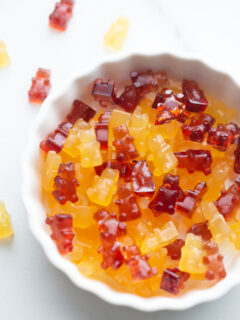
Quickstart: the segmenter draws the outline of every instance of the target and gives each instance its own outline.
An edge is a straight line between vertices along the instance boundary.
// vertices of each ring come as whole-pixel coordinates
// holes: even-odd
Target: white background
[[[105,51],[102,45],[102,38],[110,23],[122,14],[130,19],[131,27],[124,51],[134,51],[151,49],[195,52],[213,60],[240,80],[240,46],[239,42],[240,22],[239,16],[240,4],[238,0],[203,0],[199,1],[187,0],[86,0],[76,0],[74,15],[67,32],[59,34],[48,28],[48,15],[52,11],[55,0],[0,0],[0,38],[6,42],[12,62],[10,67],[0,70],[0,199],[4,200],[12,218],[15,234],[11,241],[0,244],[0,319],[5,320],[76,319],[113,320],[176,319],[180,320],[217,319],[239,319],[239,307],[240,287],[238,286],[218,301],[205,304],[183,312],[162,312],[146,314],[122,307],[111,306],[91,294],[77,288],[59,271],[48,262],[41,248],[29,231],[26,212],[23,206],[20,193],[21,181],[20,160],[27,139],[29,127],[38,113],[40,107],[31,105],[26,101],[31,78],[39,67],[51,68],[52,74],[52,91],[71,72],[93,62],[101,56],[115,54]]]

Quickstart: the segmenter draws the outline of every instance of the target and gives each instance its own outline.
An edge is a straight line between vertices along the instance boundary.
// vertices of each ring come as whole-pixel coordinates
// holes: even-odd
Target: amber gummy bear
[[[207,143],[222,152],[227,150],[230,144],[233,144],[239,133],[239,129],[237,125],[233,123],[229,123],[225,125],[222,124],[218,124],[217,127],[211,127],[208,134]]]
[[[52,13],[50,14],[49,19],[49,26],[59,31],[64,31],[66,30],[70,19],[71,19],[72,15],[72,11],[74,3],[74,1],[72,0],[61,0],[60,2],[56,3],[55,7]]]
[[[189,140],[201,143],[204,139],[206,134],[214,124],[215,120],[211,115],[207,114],[203,114],[198,117],[199,118],[193,117],[191,118],[189,124],[183,124],[182,127],[182,131],[183,137],[187,140]]]
[[[160,288],[174,295],[177,295],[179,292],[181,288],[182,290],[185,286],[185,282],[189,279],[190,275],[188,273],[180,271],[177,267],[173,267],[175,268],[169,268],[165,269],[162,277],[161,282]]]
[[[50,80],[50,70],[39,68],[34,78],[32,78],[32,84],[30,89],[28,92],[29,102],[34,103],[41,104],[46,98],[49,92],[51,87]]]

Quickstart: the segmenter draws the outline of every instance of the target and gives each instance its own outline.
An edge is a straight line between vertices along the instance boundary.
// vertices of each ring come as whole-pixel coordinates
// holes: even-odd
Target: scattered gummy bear
[[[224,257],[221,253],[222,243],[230,241],[236,249],[240,251],[240,224],[239,219],[240,197],[240,179],[234,172],[239,173],[240,153],[239,127],[232,122],[235,114],[220,102],[207,97],[195,81],[183,80],[182,85],[168,78],[165,72],[148,70],[137,70],[130,73],[129,81],[122,84],[121,79],[111,80],[98,78],[90,85],[85,85],[88,90],[85,95],[87,104],[79,100],[74,100],[71,110],[57,127],[41,142],[42,198],[48,216],[47,221],[52,230],[52,237],[61,253],[76,266],[83,275],[104,282],[115,290],[147,297],[179,295],[196,288],[206,288],[214,285],[225,277]],[[40,70],[40,76],[44,76],[44,71]]]
[[[61,0],[60,2],[56,3],[55,7],[52,13],[50,14],[49,19],[49,26],[59,31],[65,31],[72,16],[72,11],[74,3],[74,1],[72,0]]]
[[[0,68],[3,68],[9,65],[10,63],[10,59],[4,42],[0,40]]]
[[[0,202],[0,239],[2,239],[7,238],[13,235],[13,231],[12,227],[9,213],[6,210],[5,206],[3,202]]]
[[[32,78],[32,84],[30,89],[28,92],[29,100],[32,104],[33,103],[41,104],[47,97],[51,87],[50,80],[50,70],[39,68],[34,78]]]
[[[127,36],[130,23],[129,22],[125,17],[121,16],[114,22],[113,22],[110,28],[106,34],[104,36],[104,46],[113,50],[120,51],[122,48],[124,44],[125,40]]]

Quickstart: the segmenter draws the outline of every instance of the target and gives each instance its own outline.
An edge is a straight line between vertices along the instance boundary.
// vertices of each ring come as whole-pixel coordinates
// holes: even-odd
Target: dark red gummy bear
[[[209,131],[207,141],[207,143],[220,151],[226,151],[229,146],[229,145],[234,143],[239,133],[239,129],[237,125],[233,123],[229,123],[225,125],[219,123],[217,127],[212,127]]]
[[[235,151],[234,152],[235,159],[234,160],[234,172],[239,174],[240,172],[240,137],[238,137],[237,143],[237,147]]]
[[[185,245],[185,241],[181,239],[177,239],[171,243],[170,244],[166,246],[166,248],[168,252],[167,254],[171,257],[171,259],[175,260],[179,260],[181,257],[181,248]]]
[[[184,79],[182,83],[182,89],[185,96],[186,106],[187,111],[192,112],[200,113],[204,112],[208,104],[208,102],[203,92],[195,81],[191,81],[187,80]]]
[[[206,192],[207,190],[207,186],[205,182],[200,182],[202,183],[198,183],[194,189],[195,190],[187,190],[183,199],[176,202],[176,207],[178,210],[179,211],[184,214],[188,217],[191,218],[192,215],[197,206],[201,200],[201,199]]]
[[[54,190],[52,193],[55,199],[61,204],[65,204],[66,202],[67,201],[76,202],[78,199],[76,192],[76,187],[79,186],[79,183],[75,177],[75,172],[74,165],[71,161],[67,163],[61,163],[59,167],[58,174],[54,179]]]
[[[161,289],[170,293],[174,295],[177,295],[181,289],[183,289],[185,286],[185,282],[189,279],[190,275],[188,273],[180,271],[177,267],[173,267],[175,268],[169,268],[165,269],[162,277],[160,287]]]
[[[99,102],[103,107],[111,107],[115,104],[116,98],[116,94],[113,80],[109,80],[108,82],[105,82],[101,79],[96,79],[93,86],[92,93],[93,96],[95,100]]]
[[[210,151],[206,150],[195,150],[189,149],[189,150],[182,152],[178,152],[174,153],[178,161],[178,167],[181,168],[185,168],[187,169],[189,173],[193,173],[195,171],[201,171],[206,175],[210,174],[211,172],[212,157]]]
[[[36,103],[41,104],[46,98],[49,92],[51,87],[50,80],[50,70],[39,68],[34,78],[32,78],[32,84],[30,90],[28,91],[29,101],[32,103]]]
[[[240,176],[238,176],[235,181],[227,190],[221,191],[219,198],[215,201],[215,205],[220,213],[221,213],[227,221],[230,218],[233,211],[235,207],[239,204],[240,196]]]
[[[112,267],[112,269],[117,270],[124,262],[124,257],[122,252],[120,243],[118,241],[114,240],[110,241],[109,240],[105,241],[102,241],[102,245],[99,247],[98,252],[102,254],[102,256],[103,260],[101,265],[103,269],[108,269],[106,268]]]
[[[132,176],[132,180],[133,190],[136,195],[149,197],[153,195],[155,191],[155,185],[152,178],[152,174],[149,169],[146,161],[138,161],[133,164]]]
[[[100,116],[98,120],[98,124],[97,122],[95,126],[96,138],[98,142],[100,142],[101,149],[107,149],[108,147],[108,129],[109,121],[111,114],[111,112],[107,111],[100,115]]]
[[[195,224],[192,225],[187,232],[190,233],[197,235],[202,237],[203,241],[209,241],[212,237],[211,231],[208,228],[208,222],[206,221],[203,222]]]
[[[184,138],[187,140],[196,141],[194,142],[199,142],[199,143],[203,141],[206,133],[209,131],[213,124],[214,124],[215,120],[211,115],[205,114],[201,114],[198,118],[194,117],[191,118],[189,124],[183,124],[181,130],[182,128],[182,133]]]
[[[115,148],[116,152],[116,159],[121,162],[126,162],[137,158],[139,155],[134,145],[134,140],[132,136],[130,136],[126,125],[125,124],[121,125],[121,126],[113,128],[113,132],[115,140],[112,143]]]
[[[126,256],[125,259],[126,264],[128,267],[130,271],[131,275],[133,281],[139,281],[147,279],[157,274],[157,270],[155,267],[151,267],[147,261],[149,257],[148,255],[142,256],[137,246],[133,245],[132,246],[124,247],[123,249]]]
[[[73,247],[72,241],[74,236],[73,227],[73,220],[72,215],[68,214],[56,214],[55,216],[51,217],[47,217],[46,222],[46,224],[50,225],[52,232],[51,237],[56,243],[58,249],[61,254],[66,254],[72,251]]]
[[[226,277],[226,273],[225,268],[223,262],[223,257],[219,252],[218,245],[214,242],[210,242],[210,241],[204,244],[204,248],[207,252],[207,254],[203,259],[203,263],[206,265],[207,269],[205,276],[207,280],[220,280]]]
[[[67,116],[67,120],[73,124],[79,119],[82,119],[87,122],[96,115],[96,111],[83,102],[77,99],[73,101],[72,108],[70,112]]]
[[[70,0],[61,0],[60,2],[56,3],[55,7],[52,13],[50,14],[49,19],[49,23],[50,27],[51,27],[58,30],[59,31],[65,31],[70,20],[72,16],[72,10],[74,2]]]
[[[150,201],[149,207],[153,212],[154,216],[158,216],[162,213],[174,214],[175,212],[175,204],[177,200],[182,198],[185,195],[179,186],[179,176],[175,176],[170,174],[167,174],[164,179],[163,184],[158,190],[157,193],[151,202]]]
[[[118,187],[118,200],[116,200],[116,203],[119,207],[119,220],[122,221],[129,221],[134,220],[140,217],[141,213],[137,202],[137,199],[135,195],[132,190],[131,185],[128,183]]]
[[[117,239],[115,238],[117,237],[126,234],[126,224],[123,222],[118,221],[116,214],[117,213],[110,213],[105,209],[101,209],[94,214],[94,219],[98,222],[98,226],[101,232],[101,237],[104,241]]]
[[[95,169],[96,174],[100,176],[102,172],[105,168],[110,168],[119,170],[119,175],[127,182],[131,180],[132,168],[132,164],[129,162],[122,162],[122,163],[116,160],[110,160],[106,162],[99,166],[96,166]]]
[[[129,112],[133,112],[137,105],[139,101],[139,97],[133,85],[127,85],[129,86],[125,86],[124,90],[120,96],[116,99],[116,104],[117,104],[122,107],[125,111]]]

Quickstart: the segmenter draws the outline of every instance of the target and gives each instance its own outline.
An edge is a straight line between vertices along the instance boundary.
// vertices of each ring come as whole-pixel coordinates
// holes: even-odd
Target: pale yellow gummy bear
[[[6,49],[5,43],[4,42],[0,40],[0,68],[3,68],[9,65],[10,63],[10,59]]]
[[[108,146],[111,147],[112,147],[112,143],[115,139],[114,138],[113,132],[113,128],[121,126],[122,124],[126,124],[127,125],[131,117],[131,114],[127,112],[114,109],[111,114],[109,121],[108,138]]]
[[[9,213],[6,210],[5,206],[3,202],[0,202],[0,239],[3,239],[9,237],[13,235],[13,231],[12,227]]]
[[[113,22],[110,28],[104,36],[104,46],[111,49],[118,51],[122,49],[124,43],[127,36],[130,23],[129,22],[125,17],[121,16],[114,22]]]
[[[47,192],[49,192],[53,191],[54,185],[54,179],[57,175],[59,167],[62,161],[61,156],[53,151],[49,151],[47,155],[47,158],[44,166],[42,180],[43,189]]]

